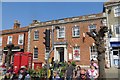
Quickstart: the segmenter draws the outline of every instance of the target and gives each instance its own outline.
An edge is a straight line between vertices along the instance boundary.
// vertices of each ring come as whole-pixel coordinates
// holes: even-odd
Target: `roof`
[[[104,5],[115,4],[116,3],[120,3],[120,0],[108,0],[108,1],[104,3]]]
[[[29,26],[25,26],[27,27],[16,28],[18,29],[12,29],[4,30],[0,31],[0,34],[4,35],[5,34],[10,34],[15,33],[28,31]]]

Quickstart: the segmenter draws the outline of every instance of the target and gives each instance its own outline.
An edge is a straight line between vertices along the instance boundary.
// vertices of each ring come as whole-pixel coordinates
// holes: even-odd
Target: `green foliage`
[[[72,61],[71,63],[75,68],[76,64],[75,61]]]
[[[28,73],[32,76],[30,77],[45,77],[46,76],[46,72],[47,72],[46,68],[44,68],[37,70],[37,71],[32,69],[28,69]]]

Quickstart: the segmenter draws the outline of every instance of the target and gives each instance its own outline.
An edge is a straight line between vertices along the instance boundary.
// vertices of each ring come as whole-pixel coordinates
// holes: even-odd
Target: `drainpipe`
[[[111,61],[111,54],[110,45],[110,41],[109,32],[111,31],[109,31],[107,36],[108,40],[108,45],[109,57],[109,61],[110,65],[109,63],[110,67],[112,66]],[[111,29],[109,25],[109,20],[108,16],[109,12],[108,14],[108,9],[106,9],[106,13],[107,21],[108,30],[109,30]]]

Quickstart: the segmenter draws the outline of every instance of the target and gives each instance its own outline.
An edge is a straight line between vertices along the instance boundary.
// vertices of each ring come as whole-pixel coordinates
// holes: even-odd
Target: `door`
[[[60,62],[64,62],[64,48],[60,48],[59,52],[60,56]]]
[[[113,50],[113,63],[114,67],[118,67],[119,65],[119,59],[120,51],[118,50]]]

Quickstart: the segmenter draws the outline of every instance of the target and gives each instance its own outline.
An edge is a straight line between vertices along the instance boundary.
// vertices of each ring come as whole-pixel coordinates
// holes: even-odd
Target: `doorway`
[[[119,57],[120,53],[119,49],[115,49],[117,50],[113,50],[113,66],[115,67],[119,67]]]
[[[58,55],[59,59],[58,57],[59,60],[57,61],[64,62],[64,47],[58,47],[57,49],[58,53],[59,57]]]

